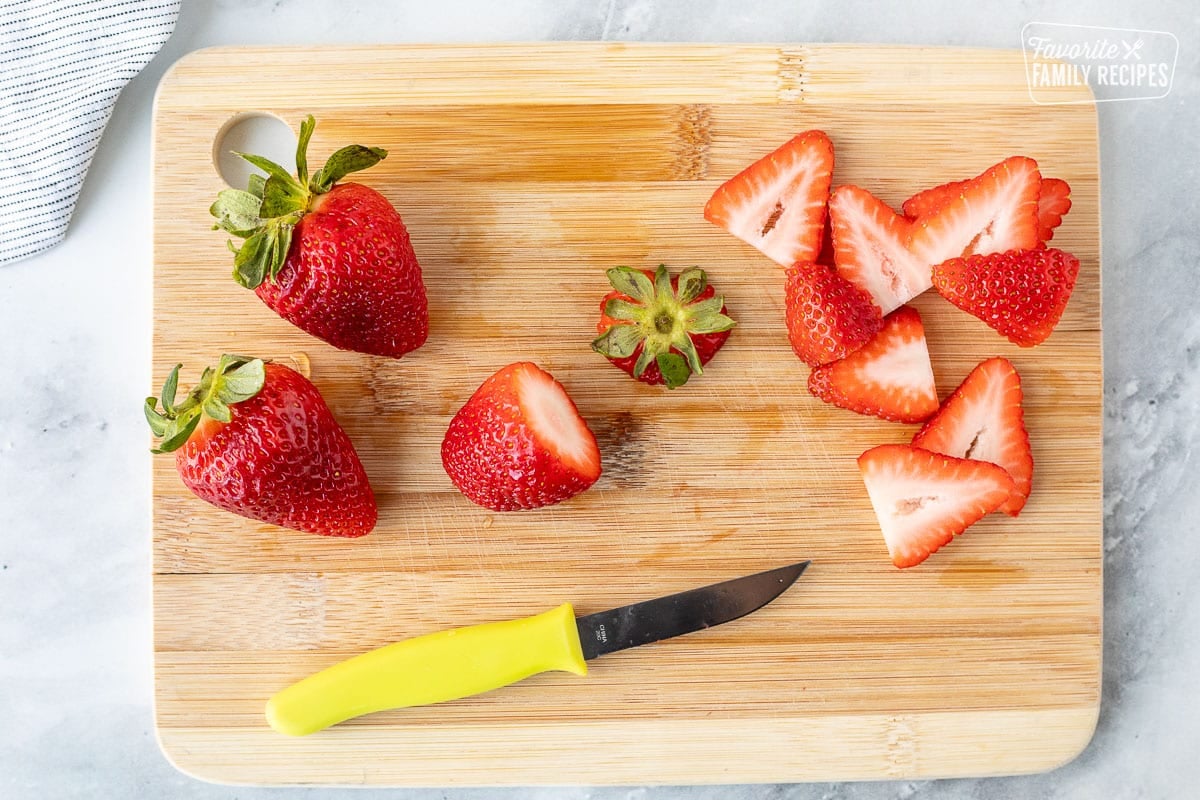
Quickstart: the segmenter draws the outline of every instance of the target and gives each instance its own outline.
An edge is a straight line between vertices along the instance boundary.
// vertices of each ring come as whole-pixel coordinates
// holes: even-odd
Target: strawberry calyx
[[[251,174],[246,191],[230,188],[219,192],[209,212],[218,221],[212,226],[244,240],[240,247],[229,241],[230,250],[234,253],[234,279],[248,289],[257,288],[267,278],[274,280],[287,258],[293,229],[302,217],[311,210],[316,197],[327,192],[346,175],[374,166],[388,154],[383,148],[350,145],[333,152],[323,167],[310,176],[307,161],[307,147],[317,124],[310,114],[301,124],[297,143],[295,176],[282,166],[260,155],[234,153],[267,174]]]
[[[198,384],[191,390],[183,401],[176,403],[180,365],[176,364],[166,379],[161,394],[162,411],[158,411],[159,398],[147,397],[144,408],[145,416],[154,435],[164,440],[150,452],[157,454],[172,452],[183,446],[205,417],[224,424],[231,421],[230,406],[256,396],[265,383],[265,367],[262,359],[226,354],[221,357],[216,368],[210,367],[205,369]]]
[[[639,379],[651,363],[656,363],[668,388],[676,388],[685,384],[692,374],[703,374],[700,357],[691,336],[731,330],[737,323],[723,313],[724,297],[718,295],[699,300],[707,285],[706,271],[695,267],[685,270],[673,280],[665,265],[660,264],[654,273],[623,266],[611,268],[606,273],[612,287],[621,295],[605,302],[604,314],[616,322],[591,343],[593,350],[611,359],[628,358],[639,351],[632,376]]]

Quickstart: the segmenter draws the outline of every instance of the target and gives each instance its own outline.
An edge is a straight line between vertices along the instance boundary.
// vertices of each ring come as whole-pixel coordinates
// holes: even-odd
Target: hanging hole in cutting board
[[[214,138],[213,151],[213,162],[218,173],[229,186],[245,190],[250,173],[261,172],[234,153],[239,152],[262,155],[292,171],[295,167],[296,134],[286,122],[277,116],[263,112],[247,112],[236,115],[223,125]]]

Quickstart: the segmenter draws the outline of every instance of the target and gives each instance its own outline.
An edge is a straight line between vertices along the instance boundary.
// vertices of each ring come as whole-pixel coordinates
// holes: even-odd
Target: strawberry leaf
[[[381,148],[358,145],[349,145],[333,153],[322,168],[314,175],[309,185],[311,192],[324,193],[348,174],[370,168],[386,157],[387,151]]]
[[[673,389],[686,384],[691,372],[685,359],[676,353],[669,352],[660,354],[656,358],[656,362],[668,388]]]
[[[253,359],[224,374],[218,389],[218,397],[223,403],[234,404],[255,396],[262,388],[265,382],[265,365],[261,359]]]
[[[144,413],[147,421],[153,433],[157,437],[161,437],[165,435],[168,421],[164,416],[157,411],[157,403],[156,398],[151,396],[146,398],[144,406]]]
[[[250,173],[248,180],[248,192],[260,200],[262,199],[264,187],[266,179],[264,175],[257,173]]]
[[[257,288],[263,281],[266,275],[271,247],[270,235],[266,229],[261,229],[246,240],[244,244],[237,251],[234,261],[234,277],[240,285],[250,289]]]
[[[656,295],[660,297],[665,297],[673,295],[670,276],[665,264],[660,264],[655,272],[654,280],[654,284]]]
[[[225,189],[218,193],[217,199],[210,208],[210,214],[217,219],[215,228],[221,229],[241,238],[248,238],[262,223],[259,213],[262,200],[252,192],[234,189]]]
[[[692,317],[688,325],[688,329],[691,333],[702,334],[715,333],[730,330],[737,324],[733,319],[721,313],[713,312]]]
[[[161,399],[164,411],[168,415],[175,413],[175,399],[177,395],[178,381],[179,371],[182,365],[177,363],[167,377],[161,393]]]
[[[707,285],[706,273],[702,269],[694,268],[685,271],[678,277],[676,294],[679,304],[685,304],[690,303],[704,291]]]
[[[307,149],[316,124],[314,118],[310,113],[300,125],[300,132],[298,137],[296,154],[297,176],[301,185],[306,185],[309,179],[307,163]]]
[[[290,173],[282,166],[262,156],[238,152],[235,151],[234,154],[258,168],[271,177],[275,177],[281,180],[290,181],[294,181]]]
[[[690,336],[684,334],[680,339],[673,343],[676,348],[680,351],[687,360],[687,364],[693,373],[699,375],[703,374],[703,372],[698,353]]]
[[[623,266],[618,266],[605,271],[611,286],[617,291],[643,303],[651,303],[654,298],[654,288],[652,283],[642,271]]]
[[[201,417],[200,413],[196,413],[168,423],[167,438],[156,448],[151,450],[152,453],[157,454],[172,452],[183,446],[199,424]],[[178,423],[183,423],[181,427]]]
[[[263,191],[263,198],[257,214],[264,218],[275,218],[306,210],[308,201],[308,193],[290,177],[282,178],[273,175],[267,178]]]
[[[211,396],[203,403],[203,410],[206,415],[216,420],[223,422],[230,422],[232,418],[228,405],[221,401],[218,397]]]
[[[643,335],[635,325],[614,325],[591,343],[594,351],[611,358],[624,358],[632,355],[643,339]]]
[[[616,320],[629,321],[635,321],[640,319],[644,313],[644,307],[629,302],[620,298],[612,298],[606,302],[604,312],[609,317]]]

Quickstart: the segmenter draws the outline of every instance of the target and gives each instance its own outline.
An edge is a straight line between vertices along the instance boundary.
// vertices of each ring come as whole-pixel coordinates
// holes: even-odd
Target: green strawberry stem
[[[171,452],[182,447],[205,416],[221,422],[231,421],[230,406],[255,396],[263,387],[265,380],[264,362],[260,359],[226,354],[222,356],[216,368],[206,368],[200,381],[180,404],[175,403],[181,364],[176,364],[164,384],[161,396],[163,411],[158,411],[157,405],[160,398],[146,397],[144,409],[146,419],[154,435],[163,439],[159,446],[150,451],[155,454]]]
[[[336,150],[310,180],[307,159],[307,149],[316,125],[314,117],[310,114],[301,124],[297,144],[295,177],[285,168],[262,156],[243,153],[236,154],[266,174],[251,174],[247,190],[227,189],[220,191],[209,212],[217,221],[213,227],[245,240],[240,247],[229,243],[234,255],[234,279],[245,288],[255,289],[267,278],[274,280],[287,258],[294,226],[310,210],[314,197],[327,192],[346,175],[374,166],[388,154],[385,149],[352,145]]]
[[[629,358],[642,346],[634,367],[634,377],[640,377],[652,362],[657,364],[667,386],[672,389],[684,385],[692,374],[704,374],[700,360],[691,335],[722,332],[735,327],[735,321],[720,312],[724,305],[724,296],[714,296],[700,301],[696,300],[707,288],[707,274],[700,268],[691,268],[679,275],[674,287],[665,265],[659,264],[652,282],[643,271],[623,266],[610,269],[606,273],[613,288],[630,299],[612,298],[605,305],[604,314],[618,322],[592,342],[592,350],[613,359]]]

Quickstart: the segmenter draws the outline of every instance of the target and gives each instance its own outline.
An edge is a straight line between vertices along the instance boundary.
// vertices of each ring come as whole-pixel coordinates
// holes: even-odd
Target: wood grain
[[[157,730],[165,753],[181,769],[212,781],[424,785],[708,783],[1000,774],[1046,770],[1076,755],[1088,741],[1098,712],[1101,640],[1101,372],[1099,185],[1095,107],[1030,104],[1019,52],[848,46],[526,44],[308,49],[224,48],[195,52],[174,66],[158,91],[154,125],[155,385],[178,360],[191,379],[223,352],[250,353],[291,363],[310,373],[358,447],[381,503],[380,527],[363,540],[335,542],[224,515],[186,493],[167,458],[155,461],[153,543]],[[1044,346],[1022,351],[930,293],[918,299],[943,397],[984,357],[1007,355],[1023,374],[1036,469],[1033,495],[1019,520],[992,516],[915,571],[891,568],[853,459],[870,445],[908,440],[915,428],[857,416],[814,401],[782,333],[781,270],[701,218],[700,209],[717,184],[800,129],[822,127],[837,145],[835,184],[858,183],[895,205],[916,189],[974,174],[1009,154],[1026,154],[1072,185],[1074,207],[1053,241],[1081,257],[1080,282],[1059,328]],[[245,112],[319,118],[310,163],[350,140],[388,148],[390,157],[360,178],[392,199],[408,223],[430,289],[431,340],[399,362],[337,351],[287,325],[231,281],[223,235],[209,231],[208,202],[223,185],[213,166],[214,135]],[[527,614],[570,600],[581,614],[802,559],[815,562],[795,589],[745,621],[593,661],[590,676],[544,675],[483,697],[363,718],[299,741],[272,733],[261,716],[265,698],[294,680],[362,650],[433,630]],[[566,385],[601,442],[605,474],[592,491],[551,509],[504,516],[475,507],[455,492],[440,467],[438,444],[450,417],[486,375],[517,358],[539,361]],[[703,265],[741,324],[700,382],[673,393],[631,382],[587,348],[609,265]]]

